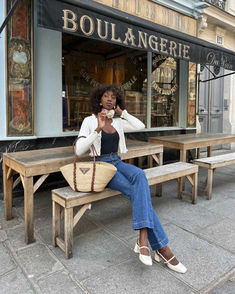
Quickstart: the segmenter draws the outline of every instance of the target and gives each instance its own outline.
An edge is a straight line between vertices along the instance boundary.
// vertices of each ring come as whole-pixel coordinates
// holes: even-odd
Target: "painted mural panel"
[[[33,69],[32,46],[33,39],[32,38],[32,0],[20,1],[20,2],[11,19],[8,24],[6,41],[7,45],[7,85],[8,89],[7,98],[7,136],[25,136],[33,134]],[[7,0],[7,10],[9,11],[14,3],[14,0]]]

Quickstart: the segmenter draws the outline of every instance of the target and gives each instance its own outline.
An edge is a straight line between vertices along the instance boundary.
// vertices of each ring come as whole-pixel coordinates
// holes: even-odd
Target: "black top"
[[[105,154],[116,153],[118,150],[119,139],[119,135],[117,131],[114,133],[107,133],[102,130],[101,143],[101,155]]]

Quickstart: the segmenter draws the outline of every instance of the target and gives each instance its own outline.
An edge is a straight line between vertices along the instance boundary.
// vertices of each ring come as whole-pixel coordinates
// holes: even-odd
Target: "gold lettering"
[[[161,38],[160,46],[160,50],[163,54],[164,53],[168,54],[168,50],[167,52],[166,47],[168,40],[164,38]]]
[[[126,37],[124,41],[122,42],[127,45],[128,45],[128,42],[127,41],[131,42],[132,47],[133,46],[136,46],[135,41],[135,35],[134,37],[133,32],[131,28],[128,28],[128,30],[125,34]]]
[[[181,59],[182,55],[182,44],[180,42],[179,44],[178,57],[180,57]]]
[[[97,26],[98,24],[97,28],[97,32],[100,38],[103,39],[107,39],[108,35],[108,22],[106,21],[104,21],[105,25],[105,33],[103,36],[101,32],[101,27],[102,25],[101,24],[102,20],[97,18]]]
[[[148,34],[141,31],[138,31],[139,35],[139,42],[138,47],[141,48],[142,48],[141,42],[146,49],[147,47],[147,36]],[[144,33],[144,37],[143,35]]]
[[[80,19],[80,27],[83,33],[88,36],[92,35],[94,31],[94,23],[92,18],[87,15],[83,15]],[[90,25],[89,31],[86,31],[85,28],[85,20],[88,20]]]
[[[160,51],[158,49],[158,41],[157,43],[158,37],[154,36],[155,35],[150,35],[149,40],[149,44],[150,48],[154,51],[158,51],[156,52]]]
[[[112,23],[111,24],[112,32],[112,36],[111,41],[116,41],[114,42],[122,43],[121,39],[119,38],[121,37],[117,38],[116,38],[115,34],[115,30],[116,24]]]
[[[170,55],[174,55],[172,56],[177,57],[176,48],[177,50],[177,45],[174,41],[170,41],[170,47],[169,45]]]
[[[183,58],[188,59],[190,59],[189,54],[189,52],[190,46],[186,45],[183,45]]]
[[[65,9],[63,10],[64,16],[62,18],[64,21],[63,29],[68,30],[66,31],[74,32],[76,31],[78,26],[77,27],[76,19],[77,21],[77,16],[74,12],[70,10]],[[72,24],[72,27],[69,27],[69,24]],[[70,19],[69,16],[72,16]]]

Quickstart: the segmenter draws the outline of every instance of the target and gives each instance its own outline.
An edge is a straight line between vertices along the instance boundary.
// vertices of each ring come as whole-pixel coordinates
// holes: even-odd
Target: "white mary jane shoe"
[[[137,242],[136,243],[134,248],[134,252],[137,253],[139,253],[139,260],[144,264],[148,266],[152,266],[152,260],[151,255],[148,256],[146,255],[141,254],[140,251],[143,248],[149,249],[148,250],[150,254],[150,251],[149,247],[145,246],[139,246]]]
[[[179,273],[184,273],[188,270],[187,269],[180,261],[177,265],[174,265],[170,264],[170,262],[175,256],[172,257],[168,260],[166,260],[162,254],[158,251],[154,253],[156,254],[155,255],[154,257],[155,261],[160,262],[162,260],[164,260],[164,262],[170,269]]]

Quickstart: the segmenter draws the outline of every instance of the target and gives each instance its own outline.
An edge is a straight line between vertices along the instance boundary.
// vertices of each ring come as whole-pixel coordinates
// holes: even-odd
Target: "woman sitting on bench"
[[[76,153],[79,156],[87,152],[93,143],[101,161],[112,163],[117,168],[117,172],[106,187],[119,191],[130,198],[132,207],[132,212],[133,230],[139,230],[139,238],[135,245],[134,251],[139,254],[140,261],[146,265],[151,266],[152,262],[148,241],[155,252],[154,258],[157,262],[164,261],[171,270],[181,273],[186,273],[186,267],[176,259],[167,245],[168,239],[158,218],[151,204],[151,197],[148,182],[143,170],[133,165],[122,162],[117,152],[123,153],[127,152],[124,134],[127,131],[134,131],[144,129],[145,125],[138,119],[128,113],[127,110],[123,110],[123,97],[121,92],[117,86],[100,86],[91,94],[91,102],[94,114],[84,119],[79,134],[79,139],[76,144]],[[113,118],[114,114],[121,117]]]

